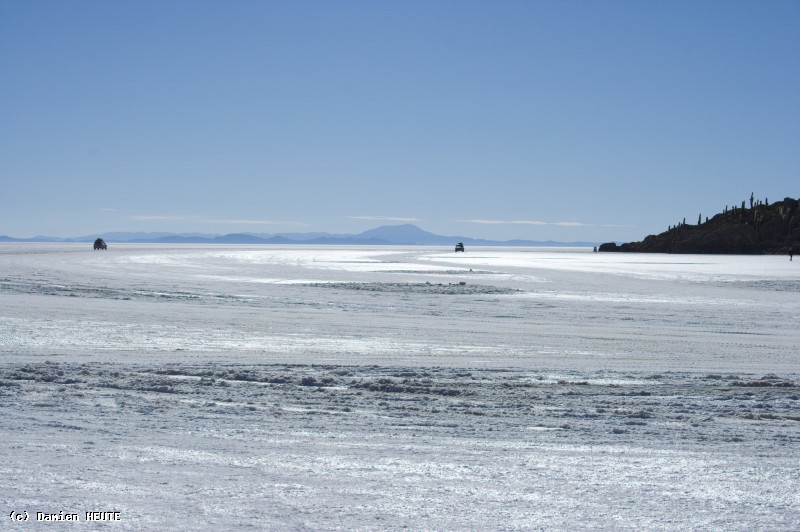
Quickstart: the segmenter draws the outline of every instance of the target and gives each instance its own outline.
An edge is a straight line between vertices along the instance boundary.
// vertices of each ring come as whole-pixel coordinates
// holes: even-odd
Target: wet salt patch
[[[183,253],[179,254],[145,254],[114,256],[113,261],[118,264],[154,265],[162,266],[167,265],[183,266],[187,264],[186,258],[188,254]]]
[[[355,250],[336,246],[315,248],[257,248],[222,250],[204,250],[198,249],[177,253],[149,253],[131,256],[120,256],[115,259],[121,264],[136,264],[143,265],[185,267],[191,270],[199,268],[214,269],[246,268],[264,266],[270,268],[297,268],[362,272],[397,268],[398,263],[390,258],[406,254],[407,251],[380,249]],[[431,270],[435,271],[442,268],[437,266],[409,264],[408,269]]]
[[[403,255],[407,251],[380,249],[357,250],[333,246],[332,247],[288,249],[284,248],[264,250],[246,250],[215,252],[207,255],[230,263],[281,265],[309,268],[363,271],[381,264],[388,263],[387,258]]]

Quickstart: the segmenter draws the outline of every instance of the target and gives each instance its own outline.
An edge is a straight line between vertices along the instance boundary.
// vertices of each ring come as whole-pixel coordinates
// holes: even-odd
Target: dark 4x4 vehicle
[[[464,244],[459,242],[455,246],[455,252],[459,252],[459,251],[463,252],[465,251],[464,246]]]
[[[93,249],[96,250],[105,250],[107,249],[107,245],[102,238],[97,238],[94,243]]]

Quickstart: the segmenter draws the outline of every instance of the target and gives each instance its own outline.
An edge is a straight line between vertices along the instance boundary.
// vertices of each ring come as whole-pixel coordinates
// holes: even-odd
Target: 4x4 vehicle
[[[459,251],[463,252],[465,251],[463,243],[460,242],[455,245],[455,252],[459,252]]]

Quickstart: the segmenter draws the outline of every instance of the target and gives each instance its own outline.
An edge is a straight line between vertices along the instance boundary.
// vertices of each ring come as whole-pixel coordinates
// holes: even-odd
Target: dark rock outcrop
[[[790,198],[770,204],[757,202],[749,208],[730,208],[697,225],[679,224],[658,235],[649,235],[643,241],[621,244],[607,243],[600,246],[598,251],[615,252],[640,252],[698,254],[788,254],[791,249],[795,253],[800,252],[800,201]]]

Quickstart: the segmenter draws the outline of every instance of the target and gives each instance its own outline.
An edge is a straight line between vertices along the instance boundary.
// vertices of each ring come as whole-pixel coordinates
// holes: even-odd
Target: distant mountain
[[[499,241],[479,239],[463,236],[443,236],[428,232],[412,224],[403,224],[392,226],[384,226],[366,231],[358,235],[359,238],[369,238],[387,241],[392,244],[399,245],[452,245],[457,242],[461,242],[466,245],[477,246],[530,246],[567,247],[591,247],[598,244],[591,242],[567,242],[519,240]]]
[[[175,236],[174,233],[162,232],[135,232],[131,233],[121,232],[108,232],[100,235],[105,241],[123,241],[144,240],[146,241],[171,236]],[[94,235],[89,235],[80,238],[80,241],[93,241],[98,236]],[[183,234],[180,236],[190,236],[207,237],[211,235],[194,233],[192,234]]]
[[[384,226],[362,232],[357,236],[360,238],[381,240],[390,242],[394,244],[415,245],[441,245],[453,243],[460,237],[439,236],[423,230],[417,226],[412,224],[404,224],[392,226]]]
[[[0,242],[66,242],[66,239],[61,239],[53,237],[40,236],[36,236],[28,238],[17,238],[5,236],[0,236]]]
[[[680,223],[657,235],[649,235],[642,241],[622,244],[606,243],[600,246],[599,251],[643,252],[693,254],[786,254],[790,252],[800,253],[800,201],[788,197],[774,203],[755,201],[751,195],[748,209],[747,202],[742,202],[741,206],[725,207],[724,211],[704,220],[700,218],[697,225],[686,224],[685,219]]]
[[[297,242],[308,241],[323,238],[345,238],[352,235],[333,234],[324,232],[313,232],[303,233],[291,232],[289,233],[266,234],[262,233],[247,233],[259,237],[267,239],[275,237],[281,237],[291,241]]]
[[[98,236],[110,243],[153,243],[176,244],[257,244],[289,245],[293,244],[320,245],[422,245],[451,246],[458,242],[462,242],[468,246],[548,246],[591,247],[598,244],[591,242],[567,242],[514,240],[508,241],[497,241],[477,239],[461,236],[443,236],[428,232],[412,224],[390,226],[382,226],[356,234],[300,233],[267,234],[237,233],[222,235],[196,233],[180,234],[170,233],[112,232],[72,238],[57,238],[37,236],[30,239],[19,239],[8,237],[0,237],[0,242],[93,242]]]

